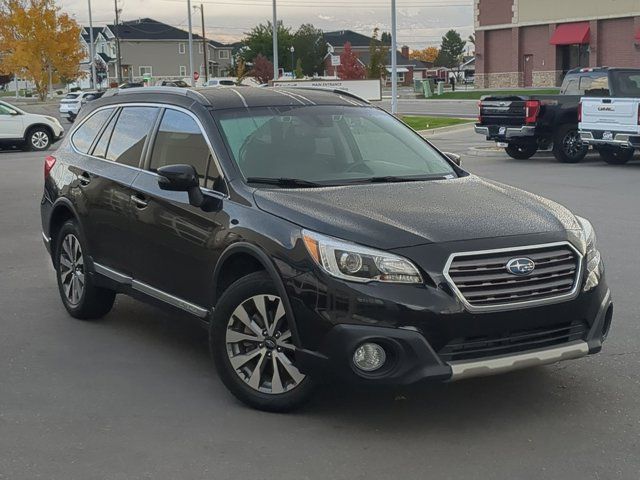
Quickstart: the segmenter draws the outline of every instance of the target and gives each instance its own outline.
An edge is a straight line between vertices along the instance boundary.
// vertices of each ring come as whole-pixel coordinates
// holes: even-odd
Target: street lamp
[[[289,50],[290,50],[291,54],[291,62],[292,74],[292,78],[294,78],[294,68],[295,70],[294,63],[294,54],[295,50],[294,46],[291,46]]]

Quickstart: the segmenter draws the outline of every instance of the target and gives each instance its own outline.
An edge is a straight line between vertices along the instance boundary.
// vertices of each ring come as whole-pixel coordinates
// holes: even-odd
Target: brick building
[[[567,71],[572,68],[601,66],[622,67],[640,67],[640,0],[474,0],[474,12],[476,35],[476,85],[481,88],[545,86],[555,86],[559,84]]]

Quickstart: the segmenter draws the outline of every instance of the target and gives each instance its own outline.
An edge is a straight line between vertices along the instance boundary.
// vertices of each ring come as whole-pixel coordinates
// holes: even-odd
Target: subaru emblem
[[[507,263],[506,268],[508,272],[514,275],[521,276],[525,276],[531,274],[535,269],[535,265],[534,261],[528,258],[514,258]]]

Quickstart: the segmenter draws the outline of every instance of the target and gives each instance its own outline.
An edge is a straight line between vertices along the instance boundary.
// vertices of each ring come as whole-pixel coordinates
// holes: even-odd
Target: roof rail
[[[105,93],[105,96],[116,96],[134,94],[167,94],[167,93],[184,96],[205,104],[211,105],[208,99],[200,93],[190,88],[162,86],[163,87],[138,87],[122,89],[114,89]]]
[[[299,86],[278,86],[272,88],[286,88],[293,89],[314,90],[328,92],[343,95],[360,101],[370,106],[370,102],[368,100],[361,97],[360,96],[348,91],[334,88],[326,87]]]

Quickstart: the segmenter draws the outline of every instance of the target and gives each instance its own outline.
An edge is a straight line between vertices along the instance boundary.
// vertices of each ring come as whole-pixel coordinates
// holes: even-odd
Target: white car
[[[206,86],[210,87],[229,86],[235,86],[237,81],[233,78],[228,77],[226,78],[213,78],[209,79],[206,85]]]
[[[64,136],[64,129],[56,117],[28,113],[16,107],[5,102],[0,101],[0,146],[18,146],[25,149],[39,151],[45,150]]]
[[[61,115],[69,117],[73,119],[77,116],[84,102],[87,97],[92,97],[98,92],[92,91],[80,91],[76,92],[68,93],[61,101],[59,107],[59,111]]]

